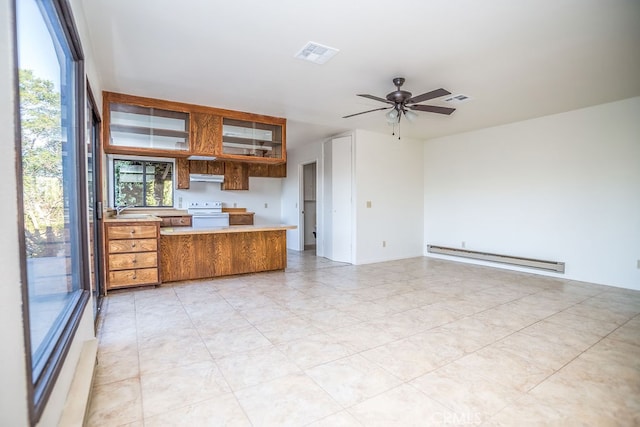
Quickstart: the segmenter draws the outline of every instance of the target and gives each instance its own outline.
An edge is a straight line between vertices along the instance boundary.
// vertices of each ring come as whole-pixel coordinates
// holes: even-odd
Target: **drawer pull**
[[[131,247],[134,248],[136,247],[136,243],[135,242],[131,244]]]
[[[133,234],[135,234],[135,229],[132,229],[130,233]]]

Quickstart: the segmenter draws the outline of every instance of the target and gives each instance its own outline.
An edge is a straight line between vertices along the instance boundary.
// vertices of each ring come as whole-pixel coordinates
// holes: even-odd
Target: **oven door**
[[[192,228],[202,228],[225,227],[229,227],[229,217],[228,213],[204,214],[196,214],[198,213],[192,215]]]

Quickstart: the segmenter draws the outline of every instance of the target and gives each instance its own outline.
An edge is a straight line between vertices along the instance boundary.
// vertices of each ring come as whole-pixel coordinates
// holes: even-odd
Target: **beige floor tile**
[[[625,390],[618,391],[610,386],[588,382],[576,382],[572,375],[566,375],[561,371],[531,391],[531,395],[544,405],[548,405],[560,414],[561,419],[568,420],[569,425],[620,426],[637,425],[640,420],[640,403],[638,403],[637,394],[631,395]]]
[[[610,333],[619,327],[617,323],[610,321],[604,321],[578,315],[564,311],[556,314],[544,320],[547,321],[558,324],[566,328],[570,328],[582,332],[588,332],[596,334],[602,337]]]
[[[246,328],[253,326],[240,313],[232,309],[232,311],[228,311],[209,314],[199,314],[194,317],[191,317],[193,324],[201,335],[203,337],[223,331],[228,330]]]
[[[232,393],[228,393],[187,406],[186,406],[155,416],[145,418],[144,423],[144,427],[216,427],[220,426],[237,427],[250,427],[251,425],[245,414]]]
[[[350,406],[399,385],[402,381],[360,355],[355,355],[311,368],[304,372],[325,390],[339,403],[345,407]]]
[[[507,427],[517,426],[530,427],[548,426],[555,427],[569,427],[573,425],[578,426],[578,423],[572,423],[572,419],[554,409],[553,405],[529,395],[523,395],[520,399],[506,407],[496,414],[482,425],[485,426],[498,427],[496,426]]]
[[[640,317],[636,317],[617,329],[606,337],[619,341],[640,346]]]
[[[122,425],[142,420],[143,416],[141,394],[140,382],[139,378],[131,378],[125,380],[94,386],[92,392],[91,405],[89,409],[88,416],[87,425],[99,427],[107,425]]]
[[[393,426],[416,427],[450,425],[478,423],[474,414],[455,414],[410,385],[404,384],[362,402],[348,409],[349,413],[365,426],[376,427],[388,427]]]
[[[278,344],[319,333],[322,331],[314,326],[311,322],[301,317],[296,317],[298,316],[256,324],[255,326],[271,343]]]
[[[514,401],[521,397],[521,393],[477,374],[474,368],[462,365],[451,364],[415,379],[410,384],[421,391],[430,398],[435,400],[456,414],[473,414],[472,419],[486,421],[493,415]]]
[[[241,390],[236,393],[238,400],[254,426],[298,426],[308,424],[335,413],[341,409],[339,405],[320,387],[308,377],[302,374],[294,374]]]
[[[495,343],[492,347],[512,353],[525,359],[531,363],[542,368],[548,368],[553,370],[557,370],[577,357],[582,353],[582,349],[574,347],[569,344],[554,342],[547,337],[539,336],[532,336],[525,333],[517,332]]]
[[[201,336],[211,355],[215,358],[219,358],[228,355],[247,351],[259,348],[272,346],[272,343],[258,331],[254,326],[235,329],[224,330]]]
[[[140,372],[139,368],[137,348],[133,347],[132,348],[116,352],[102,353],[98,354],[96,367],[94,377],[94,385],[106,384],[132,378],[137,378]]]
[[[252,324],[256,324],[293,317],[296,314],[287,309],[279,306],[269,305],[270,306],[258,307],[252,307],[239,309],[238,312]]]
[[[357,324],[362,322],[361,320],[353,316],[343,312],[338,309],[334,308],[306,314],[304,317],[315,327],[323,331],[328,331]]]
[[[187,329],[177,329],[171,332],[139,340],[140,371],[143,375],[148,373],[161,371],[198,362],[208,361],[213,360],[202,339],[196,330],[192,328]]]
[[[217,359],[216,363],[227,381],[233,390],[238,390],[250,386],[262,383],[290,374],[298,373],[302,372],[298,366],[291,361],[275,347],[266,347],[244,353],[236,354]]]
[[[213,361],[207,361],[158,372],[142,375],[141,380],[144,416],[146,418],[188,405],[197,403],[231,391],[220,371]]]
[[[487,425],[640,425],[640,292],[424,257],[358,266],[335,263],[306,252],[290,252],[286,271],[179,283],[152,288],[111,292],[105,299],[99,325],[99,363],[87,425],[276,425],[466,425],[475,425],[482,421]]]
[[[542,368],[515,354],[492,347],[487,347],[464,357],[452,363],[452,365],[461,369],[471,369],[486,378],[497,382],[506,387],[512,388],[521,392],[526,392],[544,380],[554,372],[549,368]]]
[[[351,415],[345,410],[343,410],[322,419],[314,422],[308,425],[308,427],[362,427],[362,424],[359,422]]]
[[[362,352],[363,356],[404,381],[408,381],[431,371],[451,361],[463,356],[464,352],[461,347],[451,340],[449,336],[440,332],[427,331],[413,336]]]
[[[443,332],[453,335],[457,340],[465,345],[464,352],[472,352],[497,341],[511,334],[511,330],[501,326],[497,326],[489,323],[485,320],[474,317],[468,317],[444,325],[438,328]]]
[[[312,335],[299,339],[290,341],[277,345],[277,348],[299,367],[303,369],[307,369],[322,364],[351,355],[353,351],[344,345],[340,344],[338,340],[327,334],[322,333]]]
[[[579,331],[574,329],[569,329],[557,323],[544,320],[523,329],[518,332],[540,339],[544,339],[560,346],[568,346],[576,350],[581,352],[587,349],[603,338],[599,335],[586,330]]]
[[[381,329],[376,325],[366,322],[325,332],[337,340],[340,344],[345,346],[354,352],[358,352],[366,350],[395,341],[400,337],[392,331]]]

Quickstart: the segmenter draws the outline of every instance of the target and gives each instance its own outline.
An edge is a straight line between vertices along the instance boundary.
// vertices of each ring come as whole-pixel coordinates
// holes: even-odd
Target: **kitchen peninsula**
[[[181,227],[160,229],[161,282],[166,282],[217,277],[238,274],[278,270],[284,270],[287,264],[286,241],[286,230],[297,228],[291,225],[242,225],[238,226],[203,228]]]

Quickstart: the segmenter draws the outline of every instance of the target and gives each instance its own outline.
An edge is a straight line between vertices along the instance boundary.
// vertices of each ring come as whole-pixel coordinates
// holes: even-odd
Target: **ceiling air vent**
[[[470,100],[471,99],[468,95],[460,94],[456,94],[458,95],[453,95],[444,99],[445,102],[453,103],[456,104],[466,102]]]
[[[319,64],[324,64],[337,53],[340,51],[334,48],[323,45],[313,42],[309,42],[294,56],[297,58],[310,61]]]

